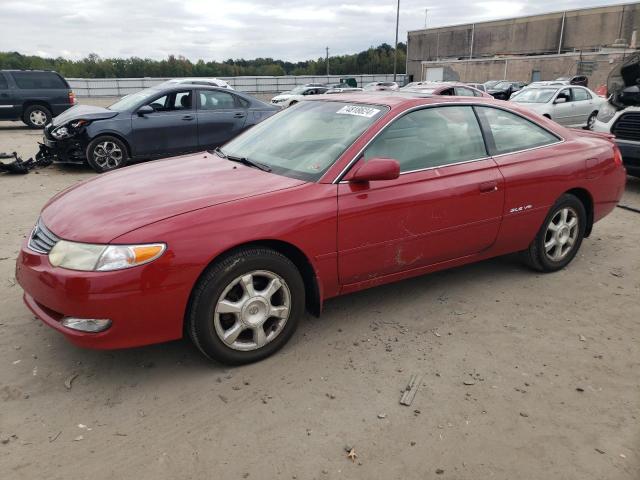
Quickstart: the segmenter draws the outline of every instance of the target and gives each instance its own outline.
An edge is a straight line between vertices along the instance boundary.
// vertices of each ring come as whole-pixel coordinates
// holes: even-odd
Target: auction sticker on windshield
[[[338,110],[336,113],[338,114],[355,115],[364,117],[369,118],[373,117],[381,111],[375,108],[363,106],[353,105],[346,105]]]

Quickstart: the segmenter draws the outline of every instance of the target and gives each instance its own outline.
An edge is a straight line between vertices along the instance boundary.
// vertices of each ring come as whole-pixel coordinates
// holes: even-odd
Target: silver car
[[[543,86],[527,87],[513,95],[510,100],[528,108],[565,126],[572,127],[592,127],[599,111],[606,100],[598,96],[592,91],[585,87],[577,86],[550,86]]]

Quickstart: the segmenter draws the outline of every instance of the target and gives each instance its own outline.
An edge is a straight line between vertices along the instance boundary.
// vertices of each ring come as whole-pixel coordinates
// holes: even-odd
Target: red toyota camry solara
[[[318,315],[327,298],[520,250],[532,268],[548,273],[567,266],[596,222],[612,211],[624,190],[625,172],[618,149],[607,136],[566,128],[511,104],[482,98],[446,97],[421,98],[387,92],[334,95],[303,102],[260,123],[216,151],[129,167],[75,186],[49,200],[19,254],[16,275],[25,292],[24,301],[37,316],[79,346],[106,349],[137,346],[178,339],[186,332],[205,356],[234,365],[263,359],[283,346],[292,335],[305,309]]]

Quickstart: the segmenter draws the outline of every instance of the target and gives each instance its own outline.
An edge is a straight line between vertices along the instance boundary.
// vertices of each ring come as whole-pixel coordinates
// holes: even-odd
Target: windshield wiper
[[[266,172],[270,172],[273,170],[266,165],[255,161],[249,160],[248,158],[239,156],[229,155],[224,152],[218,147],[213,152],[222,158],[249,166],[254,167]]]

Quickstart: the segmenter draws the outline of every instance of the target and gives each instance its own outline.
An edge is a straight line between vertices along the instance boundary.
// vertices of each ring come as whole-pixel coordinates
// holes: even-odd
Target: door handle
[[[484,182],[479,185],[479,188],[480,192],[485,193],[493,192],[498,190],[498,182],[496,181],[492,181],[488,182]]]
[[[191,115],[185,115],[181,117],[183,119],[181,120],[185,120],[189,121],[194,119],[195,118]]]
[[[234,116],[234,118],[242,118],[246,115],[243,113],[236,113]]]

